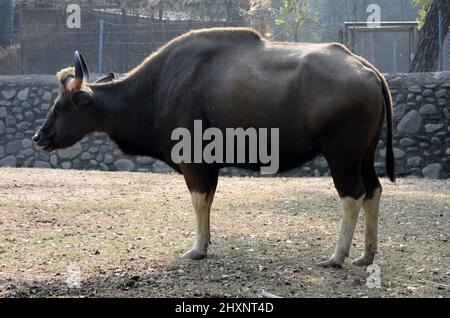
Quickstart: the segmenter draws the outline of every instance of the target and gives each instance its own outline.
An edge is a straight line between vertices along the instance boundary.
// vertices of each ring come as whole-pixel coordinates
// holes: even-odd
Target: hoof
[[[182,258],[190,260],[201,260],[205,258],[206,256],[206,252],[199,252],[199,251],[195,249],[194,249],[189,250],[189,251],[182,255]]]
[[[373,258],[371,257],[367,257],[363,256],[359,258],[352,261],[352,264],[356,266],[368,266],[372,264],[373,264]]]
[[[335,268],[340,269],[342,268],[342,264],[337,262],[336,260],[332,259],[329,260],[318,264],[318,266],[326,268]]]

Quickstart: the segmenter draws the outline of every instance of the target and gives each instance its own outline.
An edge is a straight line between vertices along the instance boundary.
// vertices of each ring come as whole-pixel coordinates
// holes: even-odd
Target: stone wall
[[[395,103],[394,110],[394,124],[395,130],[394,151],[396,158],[397,174],[402,175],[411,175],[424,176],[430,178],[450,178],[450,72],[423,74],[391,75],[387,77]],[[381,149],[378,154],[382,157],[384,153]]]
[[[42,152],[34,146],[30,139],[38,127],[43,123],[57,93],[57,84],[54,76],[30,76],[0,76],[0,166],[77,169],[123,170],[138,171],[168,172],[172,170],[165,164],[147,157],[130,158],[123,155],[108,139],[104,134],[94,134],[85,138],[78,144],[68,149],[57,151],[49,155]],[[434,178],[450,178],[450,72],[438,73],[387,75],[387,78],[392,91],[395,103],[394,112],[394,140],[397,175],[402,176],[413,175]],[[329,175],[326,161],[321,157],[284,175],[293,176],[323,176]],[[385,130],[377,151],[376,165],[380,174],[384,174]],[[255,175],[251,173],[229,168],[222,172],[227,175]]]

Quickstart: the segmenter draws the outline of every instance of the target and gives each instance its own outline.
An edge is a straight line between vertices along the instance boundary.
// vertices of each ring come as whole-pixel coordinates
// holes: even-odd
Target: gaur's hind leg
[[[195,165],[182,165],[181,169],[187,185],[191,194],[192,202],[196,220],[196,235],[192,249],[191,249],[183,255],[183,258],[195,260],[199,260],[206,257],[208,247],[210,243],[210,212],[218,180],[218,171],[205,168],[201,168]]]
[[[337,190],[341,199],[344,212],[343,219],[337,245],[333,254],[329,260],[318,265],[325,267],[332,267],[341,268],[345,259],[349,254],[350,248],[359,214],[365,195],[365,190],[361,174],[360,163],[360,159],[357,158],[353,159],[347,157],[341,158],[331,157],[328,161],[331,173]]]
[[[364,156],[362,164],[362,175],[364,184],[366,191],[366,196],[363,202],[363,207],[365,214],[365,243],[364,252],[362,256],[352,262],[355,265],[360,266],[364,266],[372,264],[377,251],[377,240],[378,222],[380,199],[382,191],[382,188],[374,166],[374,154],[376,146],[375,146]]]

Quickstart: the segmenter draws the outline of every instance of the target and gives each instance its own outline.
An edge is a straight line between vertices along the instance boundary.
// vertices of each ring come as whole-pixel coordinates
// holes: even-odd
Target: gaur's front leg
[[[195,260],[199,260],[206,257],[208,247],[210,243],[210,212],[218,180],[218,170],[215,170],[208,167],[192,164],[184,164],[180,166],[189,190],[191,194],[192,202],[196,220],[196,235],[192,249],[187,252],[183,255],[183,258]]]

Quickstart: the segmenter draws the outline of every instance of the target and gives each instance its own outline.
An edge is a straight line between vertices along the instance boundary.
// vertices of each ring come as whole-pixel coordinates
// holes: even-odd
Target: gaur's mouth
[[[43,136],[40,132],[33,137],[33,141],[35,141],[36,145],[46,152],[51,152],[57,148],[55,145],[54,140],[54,136],[53,134],[45,136]]]
[[[40,146],[43,151],[49,153],[55,150],[57,148],[50,142],[46,142],[48,143],[38,144],[38,146]]]
[[[51,152],[55,150],[55,147],[49,144],[49,145],[44,146],[42,147],[43,151],[50,153]]]

